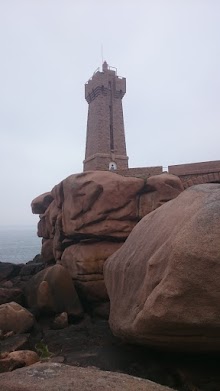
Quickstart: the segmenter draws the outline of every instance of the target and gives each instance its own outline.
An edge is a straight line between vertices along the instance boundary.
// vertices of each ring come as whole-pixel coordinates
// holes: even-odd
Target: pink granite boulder
[[[159,175],[153,176],[147,179],[146,185],[144,191],[140,196],[139,207],[139,217],[142,218],[165,203],[177,197],[184,189],[183,185],[181,181],[177,176],[165,173]]]
[[[114,334],[127,340],[135,343],[169,349],[196,351],[220,351],[220,343],[220,233],[220,184],[215,184],[193,186],[181,193],[178,197],[162,206],[142,219],[132,232],[124,245],[105,262],[104,269],[104,277],[111,303],[110,318],[110,325]]]
[[[137,206],[138,202],[138,193],[142,190],[144,183],[143,179],[128,177],[123,177],[114,173],[101,171],[93,171],[71,176],[64,180],[62,186],[64,199],[62,209],[63,231],[66,236],[70,236],[81,237],[90,235],[98,237],[108,237],[126,239],[129,234],[139,219]]]
[[[73,279],[76,288],[80,298],[85,303],[93,303],[96,307],[98,303],[102,303],[109,300],[103,276],[103,266],[107,258],[121,247],[122,243],[102,241],[98,242],[85,241],[78,244],[72,245],[64,250],[60,263],[64,267],[66,268]],[[104,308],[105,315],[108,311],[110,307],[102,305],[100,311]]]
[[[169,388],[148,380],[135,377],[120,373],[107,371],[103,371],[94,367],[84,368],[56,363],[37,363],[29,367],[18,369],[10,373],[6,373],[0,374],[1,391],[46,391],[102,391],[106,390],[123,391],[173,391]]]
[[[34,199],[31,204],[32,212],[34,214],[43,214],[46,210],[50,204],[53,200],[53,196],[52,196],[51,192],[47,192],[43,194],[42,194]]]

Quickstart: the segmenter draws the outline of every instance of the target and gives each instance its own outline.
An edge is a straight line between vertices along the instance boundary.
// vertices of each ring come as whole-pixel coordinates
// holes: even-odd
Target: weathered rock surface
[[[196,351],[212,351],[220,350],[220,256],[220,184],[208,184],[191,187],[174,199],[148,215],[136,226],[123,246],[106,261],[104,268],[105,280],[111,303],[110,324],[114,334],[135,343],[158,346],[173,349]]]
[[[22,333],[29,330],[32,327],[34,323],[34,318],[32,314],[27,310],[18,304],[14,302],[9,303],[0,305],[0,330],[7,331],[13,331],[16,333]]]
[[[108,296],[105,285],[103,275],[103,266],[106,259],[118,249],[121,247],[122,243],[102,241],[100,242],[92,242],[87,241],[72,245],[64,250],[60,263],[67,269],[74,281],[78,291],[80,298],[86,299],[88,302],[104,301],[108,300]]]
[[[177,197],[184,189],[183,185],[181,181],[177,176],[165,173],[148,178],[145,188],[144,193],[140,195],[139,208],[139,214],[140,218],[145,216],[165,203]]]
[[[35,214],[43,214],[46,210],[50,204],[53,200],[53,198],[50,192],[47,192],[37,197],[33,200],[31,204],[32,212]]]
[[[167,391],[172,389],[159,385],[150,381],[118,373],[107,372],[92,368],[78,368],[56,363],[44,363],[42,364],[35,364],[30,367],[19,369],[9,374],[5,373],[0,375],[1,391],[45,391],[45,389],[48,391],[100,391],[106,390],[129,391]]]
[[[63,230],[67,236],[88,235],[113,237],[125,239],[138,221],[137,195],[145,185],[142,179],[128,177],[126,178],[110,172],[97,171],[93,172],[89,172],[71,176],[63,181],[63,194],[64,198],[63,205]]]
[[[94,237],[103,239],[114,238],[125,240],[135,225],[143,216],[162,204],[175,197],[184,189],[179,178],[168,174],[162,174],[148,179],[146,184],[143,179],[131,177],[124,177],[111,172],[97,171],[91,171],[86,173],[76,174],[70,176],[54,187],[51,193],[53,200],[40,216],[40,221],[38,227],[38,235],[46,239],[54,239],[58,227],[63,237],[58,240],[72,239],[74,243],[79,242],[84,239]],[[38,208],[33,208],[33,213],[37,213]],[[60,221],[57,227],[57,221],[60,215]],[[36,198],[32,203],[36,204]],[[44,199],[44,195],[40,196]]]
[[[53,239],[43,239],[42,242],[41,254],[42,258],[43,259],[45,263],[52,261],[55,259],[54,254],[54,243]]]
[[[44,214],[40,216],[40,220],[38,224],[38,236],[46,239],[50,239],[54,237],[55,230],[55,226],[58,214],[60,213],[60,209],[57,206],[55,201],[52,201],[51,203],[46,210]]]
[[[40,216],[38,227],[38,236],[43,237],[41,256],[46,263],[53,260],[63,265],[71,274],[80,297],[89,302],[100,303],[108,300],[102,269],[106,258],[119,248],[142,217],[164,203],[177,196],[183,189],[181,182],[178,177],[168,174],[164,174],[149,178],[146,183],[144,179],[132,177],[124,177],[115,173],[106,171],[92,171],[70,176],[54,187],[51,192],[52,201],[45,210],[45,194],[34,200],[32,206],[33,213],[40,210],[44,212]]]
[[[2,372],[6,372],[14,370],[17,368],[19,368],[32,365],[39,361],[39,357],[36,352],[28,350],[23,350],[19,351],[16,351],[0,355],[0,373]]]
[[[26,287],[25,292],[26,297],[27,301],[29,307],[40,311],[41,312],[50,312],[59,313],[66,312],[70,315],[78,317],[82,315],[82,308],[71,278],[69,274],[66,269],[62,266],[57,264],[39,272],[31,278]]]
[[[23,277],[26,276],[30,277],[36,274],[45,268],[45,264],[43,261],[37,260],[39,261],[32,260],[23,265],[20,271],[19,276],[19,277]]]
[[[103,266],[106,259],[121,247],[122,243],[102,241],[100,242],[82,242],[78,244],[72,245],[66,248],[63,253],[60,263],[67,269],[71,276],[74,280],[79,279],[77,280],[85,281],[98,280],[103,279]]]

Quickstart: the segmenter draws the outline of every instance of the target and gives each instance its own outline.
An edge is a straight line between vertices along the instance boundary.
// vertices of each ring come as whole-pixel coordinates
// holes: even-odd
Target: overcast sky
[[[38,219],[31,214],[30,205],[32,199],[51,188],[70,174],[82,171],[82,162],[84,158],[87,114],[88,106],[84,98],[84,84],[101,64],[101,45],[103,45],[104,58],[111,65],[117,67],[119,75],[127,78],[127,93],[123,100],[127,147],[130,167],[177,164],[187,162],[219,160],[220,131],[220,0],[33,0],[0,0],[0,172],[1,178],[0,225],[18,225],[35,224]]]

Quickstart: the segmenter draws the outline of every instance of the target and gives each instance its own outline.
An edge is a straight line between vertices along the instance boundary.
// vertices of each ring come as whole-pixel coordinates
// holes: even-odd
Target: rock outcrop
[[[139,202],[139,217],[142,218],[168,201],[177,197],[184,189],[182,183],[179,178],[171,174],[163,173],[163,174],[155,176],[148,178],[143,194],[141,194]]]
[[[6,263],[0,262],[0,305],[5,303],[16,302],[22,306],[26,305],[24,293],[24,289],[28,281],[33,275],[37,273],[41,270],[45,268],[46,264],[40,261],[39,256],[36,256],[33,261],[30,261],[25,264],[20,264],[18,265],[10,263]]]
[[[79,295],[84,303],[93,303],[93,307],[95,307],[96,303],[109,301],[104,281],[103,272],[103,266],[106,259],[122,246],[122,242],[107,242],[109,241],[94,242],[88,240],[68,247],[64,250],[60,263],[67,269],[73,280]]]
[[[124,177],[111,172],[95,171],[70,176],[54,187],[50,193],[53,199],[45,210],[45,199],[44,195],[38,197],[32,203],[32,208],[33,214],[40,210],[44,210],[44,214],[40,214],[40,220],[38,226],[38,235],[46,240],[55,239],[56,235],[56,243],[53,247],[55,260],[60,259],[55,256],[55,249],[61,244],[60,248],[62,253],[66,246],[71,244],[78,243],[82,240],[94,238],[104,240],[115,240],[124,241],[128,236],[138,221],[146,214],[150,212],[162,204],[177,196],[184,189],[179,178],[168,174],[162,174],[148,179],[146,184],[143,179],[130,177]],[[151,194],[151,196],[145,197],[146,194]],[[42,198],[42,205],[39,203]]]
[[[34,318],[32,314],[27,310],[20,305],[14,302],[10,302],[10,303],[0,305],[0,330],[4,331],[13,331],[16,333],[22,333],[27,331],[33,326],[34,322]]]
[[[77,317],[81,317],[83,312],[78,296],[71,278],[66,269],[62,266],[57,264],[39,272],[30,279],[26,286],[25,293],[28,306],[40,312],[58,313],[67,312],[67,314]]]
[[[1,389],[5,391],[28,391],[32,390],[37,391],[61,391],[101,391],[105,390],[130,391],[138,390],[139,391],[167,391],[171,390],[170,388],[154,383],[148,380],[137,378],[119,373],[111,372],[107,372],[92,368],[79,368],[57,363],[44,363],[40,364],[35,364],[30,367],[18,369],[11,373],[0,374],[0,379]]]
[[[89,172],[77,175],[70,176],[59,185],[63,195],[62,218],[63,230],[67,236],[77,236],[83,238],[88,235],[98,237],[104,237],[126,239],[138,220],[138,212],[136,200],[137,195],[142,189],[144,184],[143,180],[136,178],[125,178],[113,173],[98,171],[96,172]]]
[[[36,214],[42,214],[46,211],[50,204],[53,200],[53,198],[50,192],[47,192],[37,197],[33,200],[31,204],[32,212]]]
[[[208,184],[191,187],[174,199],[148,215],[136,226],[123,246],[106,261],[104,268],[105,280],[111,304],[110,319],[110,325],[114,334],[132,342],[172,349],[194,351],[214,351],[220,349],[220,255],[220,184]]]
[[[38,197],[32,203],[33,214],[41,212],[38,227],[38,235],[43,238],[42,245],[42,258],[47,262],[54,260],[67,268],[73,279],[81,300],[91,303],[99,304],[108,302],[108,297],[103,278],[103,266],[106,258],[119,248],[142,217],[164,203],[175,197],[183,191],[183,187],[179,178],[168,174],[163,174],[149,178],[147,182],[143,179],[118,175],[112,172],[92,171],[70,176],[54,187],[51,192]]]

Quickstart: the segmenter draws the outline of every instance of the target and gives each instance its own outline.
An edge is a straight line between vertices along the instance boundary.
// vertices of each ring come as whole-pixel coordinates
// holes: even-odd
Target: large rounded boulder
[[[220,350],[220,205],[220,184],[196,185],[186,190],[173,200],[168,202],[142,219],[133,230],[124,245],[105,262],[104,269],[105,282],[111,302],[110,319],[110,325],[114,334],[131,342],[163,348],[178,350],[199,351],[215,351]]]
[[[101,171],[91,171],[80,174],[70,176],[63,181],[62,185],[58,185],[60,197],[57,196],[58,191],[52,190],[56,202],[58,206],[63,198],[62,209],[62,215],[63,231],[66,236],[85,237],[89,236],[102,237],[109,237],[125,239],[139,220],[137,204],[138,194],[143,189],[144,183],[143,179],[129,177],[128,179],[114,173]]]

